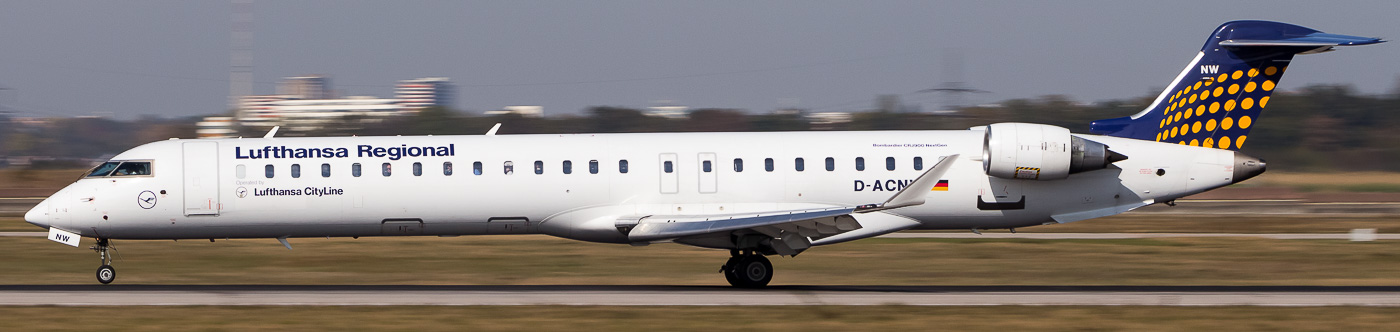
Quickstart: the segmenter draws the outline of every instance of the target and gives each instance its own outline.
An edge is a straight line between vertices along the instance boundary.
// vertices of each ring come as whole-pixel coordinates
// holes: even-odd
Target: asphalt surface
[[[303,305],[330,306],[401,305],[638,305],[708,306],[713,305],[914,305],[937,306],[1033,305],[1058,306],[1063,305],[1096,306],[1115,305],[1200,306],[1400,306],[1400,286],[1348,287],[1288,286],[887,286],[779,286],[756,290],[747,290],[716,286],[495,286],[233,285],[0,285],[0,305],[102,306],[111,305]]]

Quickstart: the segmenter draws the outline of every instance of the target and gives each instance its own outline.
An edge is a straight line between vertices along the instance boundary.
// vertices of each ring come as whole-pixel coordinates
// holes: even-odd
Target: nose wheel
[[[99,238],[96,245],[90,248],[99,253],[102,264],[96,272],[96,276],[99,282],[103,284],[108,284],[114,281],[116,276],[115,269],[111,266],[112,260],[108,252],[110,248],[108,239],[103,238]]]
[[[773,273],[772,264],[767,258],[760,254],[756,254],[752,252],[745,252],[741,254],[737,253],[728,260],[721,270],[727,280],[732,286],[744,288],[760,288],[764,287],[771,281]]]

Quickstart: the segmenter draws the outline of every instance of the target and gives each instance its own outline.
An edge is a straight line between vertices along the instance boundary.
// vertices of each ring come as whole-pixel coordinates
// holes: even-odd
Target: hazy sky
[[[945,55],[962,54],[962,81],[993,93],[969,97],[972,103],[1063,93],[1083,102],[1136,97],[1167,84],[1195,54],[1213,28],[1230,19],[1266,19],[1298,24],[1331,33],[1400,38],[1399,1],[692,1],[647,1],[262,1],[255,3],[254,72],[256,94],[270,94],[281,77],[308,74],[329,74],[339,94],[390,97],[396,80],[429,76],[448,76],[460,87],[456,108],[478,112],[513,105],[543,105],[547,114],[575,113],[592,105],[646,107],[664,99],[692,107],[729,107],[764,112],[787,105],[831,112],[870,109],[876,94],[907,94],[948,81]],[[219,1],[28,1],[0,0],[0,88],[0,105],[26,116],[105,114],[129,119],[141,115],[184,116],[220,113],[227,109],[231,3]],[[1298,57],[1279,87],[1286,90],[1317,83],[1351,83],[1364,93],[1385,93],[1396,85],[1400,45],[1389,43]],[[904,101],[931,110],[942,104],[939,96],[908,94]]]

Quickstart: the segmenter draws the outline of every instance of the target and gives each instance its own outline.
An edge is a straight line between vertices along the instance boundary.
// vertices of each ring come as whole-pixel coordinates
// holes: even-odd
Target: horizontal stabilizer
[[[1267,47],[1271,46],[1284,47],[1310,47],[1333,46],[1353,46],[1374,44],[1384,42],[1382,38],[1368,37],[1363,37],[1316,32],[1299,36],[1287,36],[1281,35],[1271,39],[1233,39],[1221,41],[1219,45],[1227,47]]]

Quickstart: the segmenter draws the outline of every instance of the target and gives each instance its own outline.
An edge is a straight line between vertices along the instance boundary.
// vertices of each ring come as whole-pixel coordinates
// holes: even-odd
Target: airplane
[[[730,251],[720,271],[733,287],[766,287],[774,273],[768,256],[795,256],[809,249],[906,230],[966,229],[975,231],[1065,223],[1114,215],[1244,181],[1265,172],[1266,162],[1239,152],[1295,54],[1327,53],[1336,47],[1382,43],[1383,39],[1330,34],[1299,26],[1269,21],[1232,21],[1215,28],[1199,52],[1149,106],[1133,116],[1095,121],[1087,135],[1044,124],[999,123],[962,130],[737,133],[663,133],[495,135],[500,123],[485,135],[389,137],[275,137],[276,127],[262,138],[167,140],[145,144],[118,154],[26,212],[26,222],[49,229],[49,239],[76,247],[84,237],[95,238],[101,265],[96,274],[101,284],[113,283],[116,275],[108,252],[113,240],[268,238],[292,249],[288,239],[302,237],[426,236],[541,234],[576,240],[639,246],[672,243]]]

